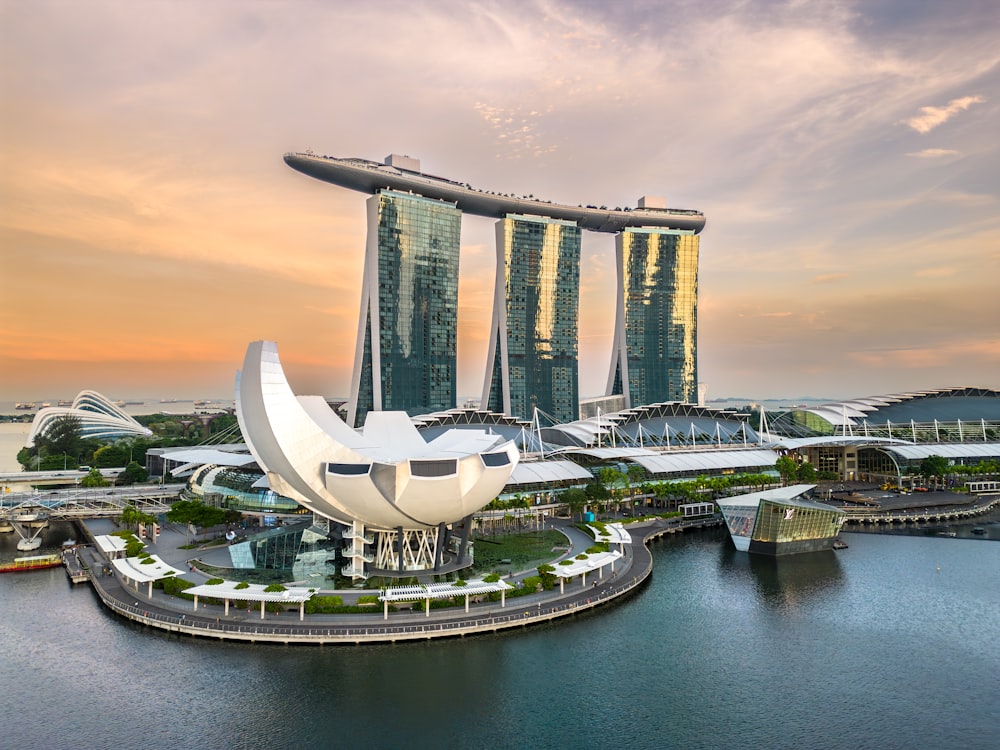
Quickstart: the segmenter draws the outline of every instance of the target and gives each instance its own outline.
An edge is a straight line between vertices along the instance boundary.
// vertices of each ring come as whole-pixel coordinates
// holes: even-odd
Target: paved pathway
[[[483,633],[541,623],[600,606],[630,593],[644,582],[651,572],[653,562],[643,540],[676,529],[678,525],[655,521],[630,527],[634,543],[626,548],[626,559],[617,562],[614,575],[607,569],[602,579],[591,573],[585,588],[577,580],[567,585],[562,595],[557,588],[546,592],[508,599],[504,608],[497,602],[472,603],[467,614],[462,606],[431,610],[428,617],[423,610],[390,612],[386,620],[380,607],[371,614],[343,615],[311,614],[300,621],[298,610],[260,616],[259,606],[248,611],[231,609],[227,617],[222,606],[203,605],[195,612],[192,603],[154,589],[152,597],[147,596],[148,587],[140,584],[138,591],[122,583],[116,575],[102,575],[105,562],[96,548],[85,548],[83,554],[90,562],[95,590],[106,606],[128,618],[166,630],[217,638],[282,643],[348,643],[381,642]],[[187,560],[198,555],[198,550],[180,550],[185,541],[183,532],[166,527],[157,544],[149,548],[165,561],[181,569],[188,568]],[[553,521],[553,525],[569,537],[573,546],[563,557],[577,555],[595,542],[568,522]],[[109,521],[87,523],[93,533],[105,533],[111,530]],[[359,595],[373,592],[352,590],[334,592],[353,603]],[[201,584],[208,576],[190,569],[182,577]],[[512,574],[511,583],[538,573],[534,568]]]

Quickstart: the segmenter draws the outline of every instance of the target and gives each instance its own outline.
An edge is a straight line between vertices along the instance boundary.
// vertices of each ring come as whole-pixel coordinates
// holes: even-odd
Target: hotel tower
[[[289,166],[316,179],[369,194],[367,240],[356,351],[347,423],[360,427],[369,411],[405,411],[412,415],[448,410],[456,406],[457,296],[461,216],[465,213],[496,218],[497,260],[493,311],[481,407],[527,420],[542,412],[553,422],[566,422],[578,419],[579,387],[578,336],[581,231],[617,234],[617,311],[607,395],[623,395],[628,407],[664,401],[697,402],[697,295],[698,235],[706,223],[702,212],[667,208],[663,199],[643,198],[635,209],[563,205],[526,197],[477,190],[465,184],[421,172],[419,160],[392,154],[383,162],[291,152],[284,157]]]

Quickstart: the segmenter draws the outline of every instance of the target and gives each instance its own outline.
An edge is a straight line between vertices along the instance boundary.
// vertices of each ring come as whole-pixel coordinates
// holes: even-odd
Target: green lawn
[[[558,551],[553,552],[553,547],[566,547],[569,543],[565,536],[557,531],[548,530],[514,534],[491,536],[487,538],[474,537],[475,562],[474,569],[478,574],[495,570],[502,573],[529,569],[550,561],[559,555]],[[501,564],[500,560],[510,560],[510,564]]]

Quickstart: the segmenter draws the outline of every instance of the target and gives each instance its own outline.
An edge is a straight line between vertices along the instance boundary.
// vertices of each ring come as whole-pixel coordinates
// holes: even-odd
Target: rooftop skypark
[[[602,206],[573,206],[544,201],[533,196],[521,196],[477,190],[466,184],[420,172],[419,160],[392,154],[382,163],[356,158],[339,158],[294,152],[285,154],[284,159],[289,166],[316,179],[350,189],[373,194],[382,189],[412,191],[426,197],[451,202],[462,212],[482,216],[500,218],[510,214],[536,215],[574,222],[583,229],[614,234],[628,227],[654,227],[687,230],[697,233],[703,229],[706,217],[699,211],[667,208],[663,199],[643,198],[636,208],[609,208]]]

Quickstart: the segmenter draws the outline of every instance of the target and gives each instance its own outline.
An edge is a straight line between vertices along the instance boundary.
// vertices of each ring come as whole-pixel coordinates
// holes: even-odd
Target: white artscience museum
[[[357,432],[340,419],[321,396],[294,396],[282,369],[275,342],[259,341],[250,344],[236,386],[236,409],[243,437],[274,491],[295,500],[313,512],[343,525],[344,557],[350,561],[341,571],[347,577],[365,578],[371,575],[411,575],[417,571],[437,572],[471,565],[468,553],[468,519],[461,535],[452,534],[454,525],[468,518],[495,498],[509,479],[520,457],[514,443],[484,430],[452,429],[426,443],[405,412],[370,411],[363,428]]]

